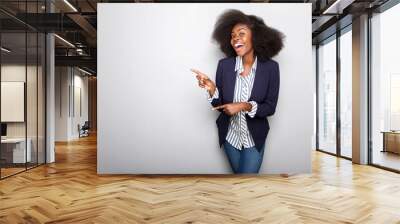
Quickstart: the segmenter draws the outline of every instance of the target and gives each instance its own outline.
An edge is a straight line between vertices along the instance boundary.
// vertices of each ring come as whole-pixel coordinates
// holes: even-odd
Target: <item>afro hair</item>
[[[261,60],[264,61],[269,59],[278,54],[283,47],[283,40],[286,36],[276,29],[270,27],[265,24],[262,18],[252,15],[247,15],[240,11],[231,9],[226,11],[222,14],[218,18],[213,31],[212,38],[219,44],[221,51],[228,57],[232,57],[237,55],[230,43],[231,39],[231,34],[233,27],[237,24],[242,24],[246,25],[251,29],[252,35],[252,42],[255,55]]]

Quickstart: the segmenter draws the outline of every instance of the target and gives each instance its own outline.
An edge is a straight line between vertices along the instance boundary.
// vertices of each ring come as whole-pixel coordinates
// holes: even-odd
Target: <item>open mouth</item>
[[[245,45],[241,43],[236,43],[235,45],[234,43],[234,48],[237,49],[239,49]]]

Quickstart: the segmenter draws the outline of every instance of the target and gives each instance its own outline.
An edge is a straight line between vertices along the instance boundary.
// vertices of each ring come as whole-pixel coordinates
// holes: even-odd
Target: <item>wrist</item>
[[[212,86],[208,91],[211,97],[214,95],[216,88],[215,86]]]
[[[241,105],[242,103],[242,111],[247,111],[247,112],[251,111],[252,105],[250,103],[246,102],[242,102]]]

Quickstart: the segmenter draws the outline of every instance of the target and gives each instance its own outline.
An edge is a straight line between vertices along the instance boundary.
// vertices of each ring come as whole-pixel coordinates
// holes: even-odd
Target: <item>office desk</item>
[[[2,159],[3,159],[8,163],[20,163],[31,162],[31,143],[32,143],[30,138],[27,138],[27,142],[26,153],[25,152],[25,138],[8,138],[4,139],[1,139],[1,153]]]
[[[384,131],[380,133],[383,133],[383,148],[382,152],[390,152],[398,154],[400,154],[400,133],[399,131],[395,132],[389,131]]]

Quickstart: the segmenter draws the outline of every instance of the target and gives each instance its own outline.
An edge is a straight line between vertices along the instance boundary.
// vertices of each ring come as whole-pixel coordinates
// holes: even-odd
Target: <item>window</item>
[[[372,144],[370,157],[373,164],[397,170],[400,170],[400,76],[400,65],[399,60],[400,44],[398,40],[400,40],[400,34],[397,27],[400,20],[400,4],[399,4],[379,14],[374,14],[371,20],[371,81],[370,118],[371,122],[370,129]]]
[[[340,123],[340,142],[341,144],[340,149],[340,155],[350,158],[352,157],[352,38],[351,25],[343,33],[340,37]]]
[[[336,41],[335,37],[326,43],[319,46],[318,51],[318,98],[318,149],[325,151],[332,153],[336,153]]]

